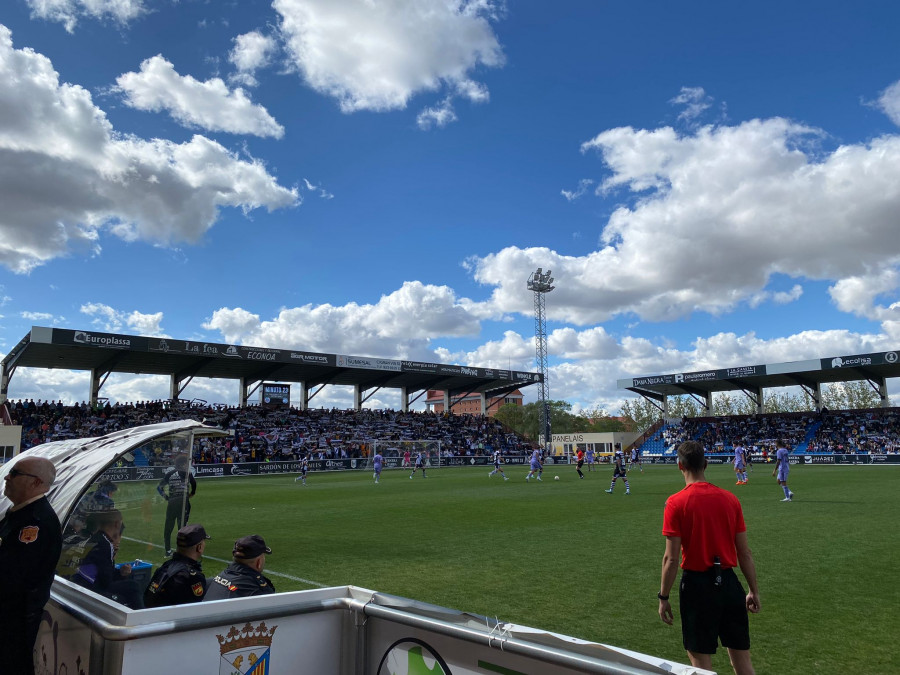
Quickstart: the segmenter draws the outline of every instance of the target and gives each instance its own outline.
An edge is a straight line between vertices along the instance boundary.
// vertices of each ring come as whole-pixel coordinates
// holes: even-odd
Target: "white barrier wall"
[[[553,673],[565,674],[588,673],[697,675],[709,672],[596,643],[587,642],[354,587],[331,588],[145,610],[131,610],[58,578],[34,649],[37,675],[157,675],[165,672],[219,675],[293,675],[305,673],[320,675],[482,675],[490,672],[511,675]]]

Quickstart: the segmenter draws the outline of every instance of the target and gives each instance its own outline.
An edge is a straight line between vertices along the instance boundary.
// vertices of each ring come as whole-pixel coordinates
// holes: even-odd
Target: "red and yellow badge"
[[[199,582],[191,586],[193,594],[197,597],[201,597],[204,593],[204,589],[203,584]]]
[[[39,526],[26,526],[20,531],[19,536],[19,541],[26,544],[31,543],[37,540],[39,531]]]

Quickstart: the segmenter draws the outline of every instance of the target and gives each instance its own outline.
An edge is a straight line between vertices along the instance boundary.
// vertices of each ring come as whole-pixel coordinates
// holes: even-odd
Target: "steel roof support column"
[[[888,395],[887,386],[887,377],[881,377],[878,381],[878,392],[881,398],[881,407],[884,408],[890,407],[890,400]]]
[[[662,400],[662,413],[664,422],[669,419],[669,412],[668,395],[663,395]]]
[[[361,410],[362,404],[362,391],[359,384],[353,385],[353,410],[357,411]]]
[[[409,411],[409,393],[407,387],[400,387],[401,405],[401,411],[405,413]]]
[[[307,386],[306,381],[301,381],[297,383],[299,390],[299,405],[297,406],[299,409],[304,411],[308,409],[308,390]]]
[[[713,391],[708,391],[705,396],[705,406],[706,416],[713,416]]]
[[[443,403],[444,406],[443,411],[444,413],[449,414],[451,411],[450,394],[449,390],[444,390]]]
[[[250,383],[247,378],[241,377],[239,380],[239,400],[239,407],[244,408],[248,407],[248,388]]]
[[[760,386],[756,388],[756,394],[757,404],[756,406],[757,414],[761,415],[764,414],[764,387]]]
[[[179,387],[180,382],[176,374],[172,373],[170,376],[169,391],[169,399],[174,400],[178,398],[180,392]]]
[[[0,367],[0,404],[5,403],[7,398],[10,375],[7,368],[7,365],[4,361]]]
[[[480,392],[479,395],[480,405],[480,409],[481,415],[487,415],[487,398],[485,392]]]
[[[98,403],[100,389],[108,376],[109,372],[98,369],[91,369],[90,374],[90,396],[89,400],[91,407],[95,407]]]

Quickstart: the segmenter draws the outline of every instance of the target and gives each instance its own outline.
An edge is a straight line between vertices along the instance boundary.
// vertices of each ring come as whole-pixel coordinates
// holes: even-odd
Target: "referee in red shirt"
[[[707,465],[702,446],[692,440],[678,446],[678,464],[687,486],[666,501],[662,534],[666,537],[666,549],[663,557],[659,598],[659,615],[664,622],[671,625],[674,617],[668,596],[676,578],[680,555],[683,572],[679,590],[683,643],[693,666],[712,670],[712,655],[716,652],[719,640],[728,651],[732,667],[737,675],[751,675],[755,672],[751,663],[748,612],[757,613],[761,609],[755,567],[749,546],[741,507],[736,495],[706,482],[705,471]],[[734,570],[736,566],[740,567],[750,589],[746,594]]]

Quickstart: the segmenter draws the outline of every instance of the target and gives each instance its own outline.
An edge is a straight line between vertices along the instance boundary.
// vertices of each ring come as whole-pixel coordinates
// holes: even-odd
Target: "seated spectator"
[[[276,593],[275,588],[271,581],[262,574],[266,560],[266,555],[273,553],[260,535],[251,535],[237,540],[233,549],[233,562],[219,574],[209,581],[204,601],[226,599]]]
[[[72,581],[77,584],[134,609],[139,609],[143,607],[140,590],[137,584],[131,577],[131,565],[123,565],[117,569],[115,565],[115,555],[118,550],[124,528],[121,512],[115,509],[92,514],[92,519],[97,525],[97,531],[92,534],[85,545],[86,553],[82,559],[77,571],[72,577]]]

